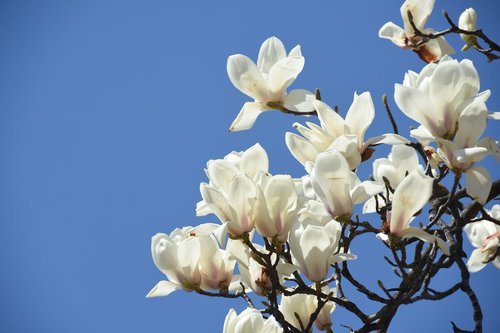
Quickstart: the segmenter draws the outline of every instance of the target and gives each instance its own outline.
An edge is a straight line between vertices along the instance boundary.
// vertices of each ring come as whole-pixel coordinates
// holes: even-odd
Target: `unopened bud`
[[[463,30],[470,31],[475,31],[476,29],[477,14],[473,8],[468,8],[460,15],[459,20],[459,28]],[[464,51],[475,45],[477,40],[477,37],[473,35],[460,34],[461,39],[467,44],[461,49]]]

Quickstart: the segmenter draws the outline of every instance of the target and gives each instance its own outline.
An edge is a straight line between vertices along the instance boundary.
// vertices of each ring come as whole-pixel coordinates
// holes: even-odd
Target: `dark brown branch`
[[[384,105],[386,111],[390,120],[391,124],[393,128],[393,132],[396,134],[399,134],[398,131],[397,125],[388,104],[387,96],[385,93],[382,97],[382,101]]]
[[[450,28],[439,32],[426,34],[419,30],[414,22],[413,16],[409,10],[408,15],[409,21],[414,31],[414,35],[418,37],[423,38],[421,40],[411,46],[417,49],[426,43],[430,40],[439,38],[449,34],[461,34],[471,36],[475,36],[481,39],[488,45],[487,49],[480,47],[479,44],[474,45],[474,49],[483,54],[487,57],[489,62],[500,58],[500,55],[496,54],[500,52],[500,46],[493,41],[485,35],[481,28],[474,31],[470,31],[461,29],[453,22],[446,11],[443,11],[443,15],[444,15],[447,21],[450,26]]]

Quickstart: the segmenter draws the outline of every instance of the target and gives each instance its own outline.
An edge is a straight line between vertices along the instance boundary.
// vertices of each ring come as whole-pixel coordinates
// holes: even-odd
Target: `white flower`
[[[466,59],[459,62],[449,57],[445,57],[437,64],[427,64],[419,74],[409,71],[405,76],[403,84],[395,84],[395,91],[394,98],[399,108],[408,116],[422,125],[417,129],[411,131],[411,135],[419,140],[424,146],[438,138],[452,139],[458,129],[458,121],[461,113],[468,108],[476,107],[484,104],[490,95],[489,89],[478,95],[480,84],[478,74],[471,61]]]
[[[228,76],[235,87],[243,93],[253,98],[255,102],[246,102],[238,115],[231,125],[230,130],[235,131],[245,130],[251,128],[259,115],[264,111],[276,109],[275,105],[270,107],[269,103],[297,112],[305,112],[312,111],[312,102],[315,98],[314,94],[306,90],[293,90],[287,95],[286,90],[302,70],[304,65],[304,58],[301,53],[299,45],[293,48],[287,56],[283,43],[277,37],[271,37],[264,42],[260,48],[257,65],[247,57],[241,54],[232,55],[228,58],[227,65]]]
[[[341,152],[348,162],[351,170],[355,169],[363,160],[369,157],[365,153],[370,145],[383,143],[390,144],[408,143],[409,141],[400,136],[392,134],[386,134],[369,139],[364,141],[365,132],[373,121],[375,114],[373,102],[369,92],[365,92],[360,95],[355,94],[353,102],[346,115],[345,120],[326,104],[320,101],[315,101],[314,105],[321,123],[321,127],[313,123],[307,122],[308,128],[297,123],[293,125],[304,137],[291,133],[286,133],[286,144],[292,154],[298,161],[304,165],[309,161],[314,161],[319,153],[328,150],[335,149]]]
[[[243,283],[251,289],[257,294],[263,296],[271,290],[272,284],[269,274],[269,270],[254,259],[251,250],[239,240],[230,240],[228,244],[228,250],[232,258],[234,258],[238,263],[238,268],[241,275],[241,282]],[[283,282],[285,277],[289,277],[297,268],[292,265],[287,263],[281,258],[276,267],[280,283]],[[260,252],[267,255],[269,252],[261,246],[257,244],[252,245]],[[276,254],[271,254],[271,261],[275,262],[276,258]]]
[[[421,169],[416,169],[409,174],[399,185],[393,195],[392,206],[392,210],[389,216],[390,229],[389,230],[389,237],[385,234],[380,233],[376,236],[385,241],[390,241],[391,237],[406,238],[414,237],[429,243],[436,242],[444,254],[450,255],[449,249],[444,241],[440,238],[430,234],[419,228],[409,227],[414,214],[421,210],[431,197],[433,188],[433,179],[424,175]]]
[[[371,197],[383,191],[384,186],[371,181],[365,181],[361,183],[356,174],[351,171],[347,162],[343,155],[335,150],[324,152],[318,155],[314,164],[309,162],[308,167],[311,171],[310,172],[311,181],[315,192],[332,218],[339,217],[345,217],[350,218],[353,212],[354,206],[367,200]]]
[[[235,261],[228,258],[225,251],[220,249],[216,239],[212,234],[217,231],[218,226],[214,224],[203,224],[196,228],[188,227],[181,229],[176,229],[169,235],[158,233],[152,239],[151,249],[153,260],[158,269],[166,275],[168,279],[159,282],[149,293],[147,297],[167,296],[172,292],[179,289],[190,291],[197,288],[224,290],[230,289],[231,283],[235,284],[237,280],[233,276]]]
[[[464,229],[472,245],[476,248],[471,254],[467,263],[467,267],[470,272],[476,272],[484,268],[490,260],[500,270],[500,258],[499,254],[500,242],[500,226],[488,220],[481,220],[481,221],[470,223],[465,226]],[[500,205],[495,205],[489,213],[490,216],[498,220],[500,219]]]
[[[261,313],[257,309],[247,308],[238,315],[234,309],[230,309],[225,319],[223,333],[281,333],[283,330],[272,316],[267,319],[267,320],[263,318]]]
[[[208,160],[205,172],[209,180],[209,184],[203,184],[224,195],[228,193],[230,183],[237,174],[242,173],[246,175],[253,180],[257,180],[258,175],[262,172],[267,173],[269,168],[269,160],[266,151],[258,143],[243,152],[232,152],[224,157],[224,159]],[[203,216],[214,212],[209,208],[204,200],[197,203],[196,210],[197,216]]]
[[[477,20],[477,16],[476,11],[472,8],[468,8],[460,15],[459,20],[458,27],[463,30],[470,31],[474,31],[477,29],[476,24]],[[463,52],[477,44],[476,43],[477,37],[473,35],[460,34],[461,39],[466,43],[462,49]]]
[[[255,214],[255,227],[261,236],[272,238],[276,237],[281,243],[287,242],[290,226],[297,218],[297,213],[300,208],[297,204],[298,196],[294,182],[290,176],[286,175],[277,175],[275,176],[268,176],[264,186],[258,190],[258,199],[256,203]]]
[[[438,152],[441,158],[448,167],[456,172],[464,172],[466,176],[466,189],[468,194],[482,204],[485,204],[492,186],[492,180],[487,170],[483,167],[473,166],[475,162],[478,162],[492,152],[488,148],[477,146],[480,137],[485,129],[488,115],[486,107],[483,101],[476,99],[466,107],[460,115],[458,122],[458,129],[452,141],[444,139],[437,139],[439,147]]]
[[[300,329],[307,326],[309,322],[311,314],[315,312],[318,304],[316,296],[305,294],[295,294],[290,296],[283,296],[280,303],[279,310],[283,313],[285,320],[297,328]],[[335,308],[335,303],[329,300],[320,311],[315,322],[316,327],[320,330],[323,331],[330,329],[332,324],[331,319],[331,315]],[[331,289],[324,285],[322,292],[327,295],[333,292],[333,296],[336,296],[336,289]]]
[[[339,222],[332,220],[325,225],[312,219],[307,219],[301,222],[297,221],[293,225],[290,232],[289,241],[293,262],[310,281],[316,282],[320,282],[325,279],[331,264],[337,262],[357,258],[347,253],[340,253],[334,254],[337,249],[340,238],[341,226]]]
[[[437,61],[447,54],[453,54],[454,50],[446,41],[443,36],[436,39],[432,39],[419,47],[414,46],[423,39],[415,35],[415,31],[411,25],[408,13],[409,10],[412,15],[414,24],[418,30],[426,34],[433,33],[436,31],[429,28],[423,28],[433,10],[435,0],[406,0],[403,4],[400,9],[404,25],[404,29],[400,27],[392,22],[388,22],[382,26],[379,32],[379,37],[391,40],[396,45],[402,48],[413,49],[419,56],[423,60],[429,63]]]
[[[392,148],[388,158],[384,158],[376,159],[373,163],[373,177],[375,182],[385,187],[385,178],[389,183],[390,186],[394,191],[403,180],[407,174],[416,169],[424,170],[423,169],[419,162],[418,156],[414,148],[404,145],[394,145]],[[363,209],[363,213],[368,213],[375,212],[376,206],[376,201],[374,196],[365,203]],[[390,192],[388,200],[391,200],[392,196]]]
[[[207,184],[203,183],[200,186],[200,191],[203,199],[208,207],[219,219],[223,223],[227,223],[228,232],[233,236],[237,237],[249,232],[254,228],[255,218],[255,205],[258,198],[258,189],[257,185],[253,180],[243,173],[239,173],[232,178],[227,187],[227,192],[216,189]]]

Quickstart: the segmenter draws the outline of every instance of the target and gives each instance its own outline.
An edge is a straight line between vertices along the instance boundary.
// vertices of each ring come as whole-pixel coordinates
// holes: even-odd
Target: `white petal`
[[[316,99],[314,93],[307,90],[301,89],[297,89],[289,92],[285,99],[284,104],[285,108],[289,110],[300,112],[309,112],[314,111],[314,107],[313,103]]]
[[[242,154],[240,162],[240,169],[247,175],[253,179],[260,171],[268,172],[269,168],[269,161],[268,156],[266,152],[258,143],[248,149]]]
[[[234,333],[234,326],[236,325],[237,319],[237,314],[235,310],[231,308],[226,316],[223,328],[223,333]]]
[[[239,113],[236,118],[231,125],[229,130],[233,132],[237,131],[246,130],[251,128],[255,122],[258,116],[263,112],[269,110],[269,107],[268,107],[262,103],[256,102],[246,102]]]
[[[467,194],[476,199],[480,203],[484,205],[488,198],[492,185],[492,180],[490,175],[486,169],[482,167],[470,167],[466,172],[466,188]]]
[[[229,56],[227,63],[227,70],[229,78],[235,87],[243,93],[253,98],[258,101],[269,101],[269,91],[267,83],[262,74],[258,69],[254,62],[247,57],[240,54]]]
[[[382,38],[391,40],[394,44],[402,48],[406,46],[405,41],[405,32],[403,29],[392,22],[387,22],[380,28],[379,33],[379,37]]]
[[[472,273],[477,272],[484,268],[487,264],[483,262],[487,260],[487,253],[483,253],[480,249],[475,249],[471,254],[467,262],[467,266],[468,270]]]
[[[162,280],[148,293],[146,297],[148,298],[166,296],[173,292],[182,288],[181,286],[175,283],[169,281],[163,280]]]
[[[414,214],[421,209],[428,201],[432,194],[433,179],[425,176],[421,170],[418,169],[411,172],[399,185],[395,191],[393,196],[390,229],[391,233],[398,235],[406,228]]]
[[[384,186],[382,184],[376,183],[372,181],[365,181],[355,187],[351,194],[353,205],[361,203],[367,200],[377,194],[382,192],[384,190]]]
[[[375,114],[373,102],[371,96],[369,92],[365,92],[355,98],[352,104],[349,109],[345,118],[345,126],[348,130],[346,134],[353,134],[358,136],[360,142],[364,142],[364,135],[367,129],[373,121]]]
[[[414,30],[411,25],[408,16],[408,11],[412,12],[413,21],[418,29],[421,30],[425,24],[429,17],[432,12],[434,6],[435,0],[406,0],[400,9],[401,15],[403,19],[405,31],[412,36],[414,34]]]
[[[300,163],[304,165],[308,161],[314,161],[319,153],[315,147],[311,143],[305,139],[293,133],[287,132],[286,135],[286,144],[291,153]]]
[[[205,202],[212,212],[218,217],[221,222],[228,222],[231,218],[230,208],[228,204],[227,200],[221,193],[210,186],[202,183],[200,186],[200,192]]]
[[[458,130],[454,140],[457,147],[471,147],[475,146],[486,127],[487,117],[487,109],[485,103],[479,100],[475,99],[472,103],[468,104],[466,108],[460,113]]]
[[[207,173],[210,180],[215,187],[219,188],[226,192],[228,188],[229,183],[231,180],[239,171],[234,165],[224,160],[210,160],[207,164]]]
[[[394,97],[397,105],[406,115],[424,126],[434,135],[440,137],[447,133],[442,124],[444,115],[440,114],[442,113],[441,109],[432,108],[430,111],[429,107],[433,105],[433,104],[428,95],[416,88],[407,87],[399,84],[395,84],[395,93]],[[431,114],[431,110],[434,112]]]
[[[399,135],[395,134],[388,133],[386,134],[380,135],[369,139],[364,142],[363,146],[366,147],[377,144],[385,144],[392,145],[407,144],[411,142],[407,139]]]
[[[344,119],[336,112],[332,109],[325,103],[317,100],[318,101],[314,101],[314,105],[316,110],[317,110],[318,116],[321,122],[321,126],[327,131],[334,137],[337,137],[344,134]]]
[[[285,92],[287,87],[294,81],[303,68],[305,61],[303,57],[287,57],[280,60],[270,69],[268,81],[269,87],[273,93],[275,98],[278,96],[285,96]]]
[[[417,228],[409,227],[411,228],[407,228],[401,232],[400,236],[403,238],[409,238],[414,237],[428,243],[434,243],[436,242],[438,246],[444,254],[449,256],[450,252],[448,247],[444,241],[440,238],[436,236],[430,234],[421,229]]]
[[[276,37],[274,36],[267,39],[261,46],[258,57],[257,66],[260,72],[267,74],[273,65],[278,61],[286,57],[286,51],[284,46],[282,42]]]

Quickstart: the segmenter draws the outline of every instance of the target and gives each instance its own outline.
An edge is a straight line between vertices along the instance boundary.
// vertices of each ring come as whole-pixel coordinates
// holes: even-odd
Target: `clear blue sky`
[[[217,220],[214,216],[195,218],[194,205],[200,198],[199,183],[206,180],[203,169],[208,159],[220,158],[232,150],[244,150],[258,141],[270,153],[271,173],[305,174],[301,166],[288,152],[283,139],[293,122],[306,120],[273,112],[262,115],[250,132],[230,133],[226,130],[247,98],[232,86],[226,74],[226,58],[233,53],[243,53],[255,60],[261,43],[273,34],[282,39],[288,49],[300,43],[306,59],[305,68],[292,88],[321,89],[324,100],[346,112],[354,91],[371,91],[376,107],[376,122],[368,131],[368,137],[391,131],[379,97],[387,93],[403,132],[412,123],[397,111],[392,98],[394,82],[401,82],[406,69],[418,71],[424,66],[417,57],[377,37],[378,29],[387,21],[401,22],[399,7],[402,1],[114,1],[108,0],[66,1],[2,1],[0,5],[0,252],[0,332],[220,332],[229,306],[242,310],[243,302],[207,298],[179,291],[166,298],[146,299],[145,294],[163,277],[150,258],[150,239],[155,233]],[[393,332],[451,332],[450,319],[465,328],[472,328],[471,306],[461,293],[444,302],[426,302],[401,309],[391,328]],[[479,25],[498,42],[500,38],[499,7],[496,1],[438,0],[430,26],[440,29],[446,26],[439,12],[445,7],[455,19],[468,5],[477,8]],[[353,246],[360,259],[351,268],[375,289],[377,278],[392,281],[390,268],[383,264],[379,241],[366,236]],[[490,266],[473,276],[472,282],[484,308],[485,332],[493,332],[498,326],[499,272]],[[472,58],[481,76],[482,89],[492,89],[489,107],[500,112],[500,62],[488,64],[483,56],[472,52],[455,56]],[[334,312],[334,330],[344,332],[339,324],[359,324],[343,311]],[[436,287],[452,286],[454,275],[443,275]],[[499,176],[498,165],[490,160],[495,180]],[[499,125],[490,125],[489,133],[499,133]],[[462,42],[452,37],[451,43],[458,50]],[[374,309],[360,297],[362,309]],[[384,149],[374,157],[385,157]]]

